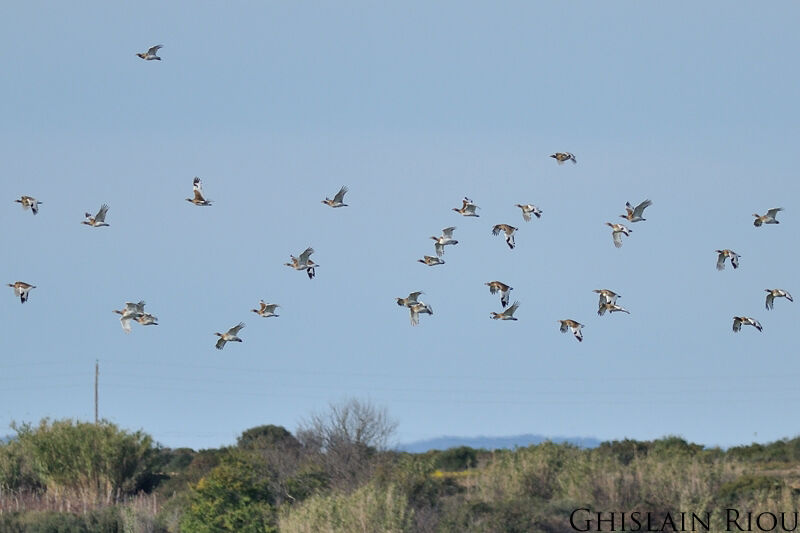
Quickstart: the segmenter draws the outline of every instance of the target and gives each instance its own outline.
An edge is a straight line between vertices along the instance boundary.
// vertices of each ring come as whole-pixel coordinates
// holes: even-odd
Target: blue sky
[[[800,367],[793,340],[800,308],[781,299],[767,312],[762,289],[778,287],[800,294],[797,271],[798,184],[794,162],[798,138],[797,3],[506,3],[494,6],[456,2],[425,3],[197,2],[68,5],[32,2],[6,6],[0,27],[3,50],[0,203],[3,284],[21,280],[38,285],[24,306],[8,291],[0,300],[0,319],[6,332],[0,354],[0,429],[13,421],[93,416],[93,366],[101,360],[100,415],[130,429],[142,428],[167,446],[213,447],[231,443],[243,429],[271,422],[294,430],[304,417],[350,395],[384,405],[398,421],[398,442],[444,435],[542,434],[647,439],[673,434],[714,446],[794,437]],[[626,203],[647,198],[654,202],[621,249],[614,248],[606,221],[618,221]],[[111,310],[142,298],[161,324],[124,334]],[[512,298],[521,300],[517,322],[491,321],[500,304],[483,284],[496,278],[513,286]],[[446,250],[444,267],[426,268],[415,260],[434,251],[430,236],[453,224],[460,244]],[[393,299],[420,289],[435,312],[414,329]],[[596,316],[597,288],[614,289],[631,315]],[[314,281],[282,265],[309,245],[319,266]],[[243,342],[215,351],[213,334],[241,322]],[[194,175],[202,177],[212,208],[198,208],[186,202]],[[738,271],[714,269],[717,248],[731,248],[742,255]],[[513,252],[489,231],[501,221],[520,227]],[[750,214],[784,206],[780,225],[755,228]],[[84,211],[94,211],[109,203],[108,229],[81,226]],[[561,317],[586,323],[583,344],[557,330]],[[754,315],[765,329],[731,333],[732,315]],[[466,194],[481,207],[479,219],[463,218],[451,211]],[[279,318],[263,319],[248,311],[261,299],[281,304]],[[332,210],[319,202],[348,184],[347,208]],[[12,202],[24,193],[44,202],[36,218]],[[515,203],[535,203],[545,216],[525,224]],[[133,55],[160,43],[162,62],[145,62]],[[548,155],[556,151],[572,151],[579,163],[559,166]]]

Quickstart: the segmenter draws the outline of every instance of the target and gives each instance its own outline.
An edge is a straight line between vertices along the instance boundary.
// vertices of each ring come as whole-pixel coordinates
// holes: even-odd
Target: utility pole
[[[95,369],[94,397],[94,411],[95,425],[99,424],[98,423],[98,392],[99,370],[99,362],[100,361],[96,360]]]

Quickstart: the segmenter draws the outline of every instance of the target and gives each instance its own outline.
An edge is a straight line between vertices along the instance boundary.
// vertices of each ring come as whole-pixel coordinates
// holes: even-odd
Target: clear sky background
[[[246,428],[272,422],[294,431],[303,417],[352,395],[384,406],[399,423],[397,442],[447,435],[541,434],[650,439],[673,433],[702,444],[722,446],[796,436],[800,373],[795,337],[800,304],[778,299],[772,312],[764,309],[765,288],[782,287],[800,296],[798,277],[798,48],[798,3],[507,2],[500,5],[457,2],[142,2],[17,2],[5,6],[0,24],[2,50],[0,144],[1,283],[23,280],[37,286],[24,306],[4,284],[0,300],[0,435],[12,420],[93,416],[94,362],[100,360],[100,415],[128,429],[143,429],[167,446],[214,447],[231,443]],[[654,200],[621,249],[614,248],[606,221],[619,221],[625,203]],[[112,309],[142,298],[161,324],[124,334]],[[488,319],[501,305],[483,283],[497,279],[513,285],[512,298],[521,300],[516,323]],[[460,244],[446,249],[444,266],[429,268],[415,261],[434,250],[430,236],[453,224]],[[408,312],[392,300],[419,289],[435,312],[412,329]],[[631,315],[596,316],[598,288],[614,289]],[[309,245],[319,266],[314,281],[282,264]],[[213,334],[241,321],[243,341],[215,351]],[[715,271],[717,248],[730,248],[742,255],[739,270]],[[94,211],[109,203],[108,229],[81,226],[84,211]],[[189,205],[193,175],[202,177],[212,208]],[[750,214],[781,206],[780,224],[755,228]],[[490,228],[501,221],[519,227],[513,252]],[[557,330],[562,317],[585,323],[583,344]],[[466,194],[480,206],[480,218],[464,218],[451,211]],[[279,318],[262,319],[249,311],[262,299],[280,304]],[[733,315],[753,315],[765,328],[731,332]],[[348,184],[347,209],[330,209],[319,202]],[[24,193],[44,202],[36,218],[12,201]],[[525,224],[515,203],[535,203],[545,216]],[[142,61],[133,54],[162,43],[161,61]],[[572,151],[579,163],[558,166],[549,153]]]

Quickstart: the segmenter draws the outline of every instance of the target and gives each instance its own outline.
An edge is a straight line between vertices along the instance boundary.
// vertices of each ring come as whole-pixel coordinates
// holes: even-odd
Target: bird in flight
[[[471,217],[476,217],[480,216],[476,213],[476,209],[479,209],[479,207],[467,197],[464,197],[461,208],[452,208],[452,210],[464,216]]]
[[[245,327],[245,323],[241,322],[235,326],[230,328],[227,332],[223,333],[215,332],[216,336],[220,337],[214,346],[221,351],[227,342],[242,342],[242,339],[237,336],[238,332]]]
[[[211,201],[206,199],[203,194],[202,183],[201,179],[198,177],[194,177],[193,182],[193,197],[185,199],[195,205],[202,206],[211,206]]]
[[[131,327],[130,320],[137,320],[145,314],[144,311],[145,301],[140,301],[136,303],[126,301],[125,306],[122,310],[114,310],[111,312],[121,315],[120,322],[125,333],[131,333]]]
[[[714,251],[718,254],[718,258],[716,264],[716,269],[722,271],[725,267],[725,261],[728,257],[734,269],[737,269],[739,265],[738,261],[740,256],[732,250],[728,249]]]
[[[756,328],[760,332],[762,331],[762,327],[760,323],[756,320],[749,317],[745,317],[733,316],[733,324],[732,328],[734,332],[739,332],[743,325],[750,325]]]
[[[541,219],[542,212],[537,206],[530,204],[514,204],[522,210],[523,219],[528,223],[531,219],[531,214]]]
[[[504,307],[508,306],[509,301],[510,291],[514,289],[506,284],[496,280],[485,283],[489,288],[491,294],[495,294],[499,292],[500,296],[501,306]]]
[[[518,228],[512,226],[507,224],[498,224],[492,227],[492,235],[497,236],[502,230],[505,234],[505,240],[510,249],[515,249],[515,243],[514,234]]]
[[[574,320],[568,319],[564,320],[559,320],[560,324],[560,332],[565,333],[569,330],[571,330],[576,339],[581,343],[583,339],[581,328],[585,326]]]
[[[555,159],[559,165],[565,163],[563,162],[570,160],[574,164],[578,163],[575,157],[572,153],[566,152],[557,152],[549,156]]]
[[[600,305],[598,311],[598,315],[603,316],[607,310],[611,314],[615,312],[623,312],[629,314],[629,311],[620,306],[615,303],[609,302],[605,302]]]
[[[314,253],[313,248],[309,247],[300,254],[299,258],[292,255],[290,255],[291,263],[285,263],[285,266],[289,266],[296,270],[301,271],[305,270],[309,278],[312,279],[315,277],[315,269],[318,265],[311,260],[310,259],[310,255]]]
[[[622,224],[619,224],[607,222],[606,224],[612,228],[612,236],[614,244],[619,249],[622,245],[622,240],[621,235],[623,234],[629,236],[632,231]]]
[[[346,186],[342,186],[336,194],[333,199],[326,198],[321,202],[331,207],[336,208],[348,206],[348,204],[343,203],[344,195],[348,192],[348,188]]]
[[[626,214],[619,216],[625,218],[630,222],[637,222],[647,220],[642,217],[644,210],[652,204],[651,200],[647,199],[634,207],[628,202],[626,202]]]
[[[428,305],[419,301],[408,306],[410,313],[410,317],[411,325],[415,326],[419,324],[419,314],[426,313],[432,316],[432,308]]]
[[[137,53],[136,55],[141,58],[145,60],[161,60],[161,58],[157,55],[157,51],[163,47],[163,45],[156,45],[149,48],[147,52],[141,53]]]
[[[260,309],[251,309],[252,312],[254,312],[260,316],[265,318],[272,317],[276,317],[281,316],[274,313],[277,307],[281,307],[277,304],[268,304],[262,300],[260,300],[259,305],[260,305]]]
[[[421,291],[416,291],[411,293],[405,298],[395,298],[398,306],[410,307],[414,304],[419,304],[418,299],[420,295],[425,294]]]
[[[20,203],[25,211],[30,208],[33,214],[34,215],[38,214],[38,206],[42,203],[30,196],[23,195],[20,199],[15,200],[15,202]]]
[[[28,299],[30,290],[37,287],[35,286],[21,281],[17,281],[12,284],[6,284],[13,289],[15,296],[19,297],[22,304],[24,304]]]
[[[455,245],[459,242],[451,237],[453,237],[453,233],[456,227],[450,227],[442,229],[442,235],[438,237],[435,236],[429,237],[435,241],[435,249],[437,256],[441,257],[444,253],[444,246],[449,245]]]
[[[789,292],[781,289],[764,289],[768,293],[766,297],[766,309],[773,309],[773,302],[776,297],[785,297],[788,301],[793,302],[793,298]]]
[[[520,301],[516,301],[501,313],[491,312],[490,318],[497,320],[519,320],[513,316],[514,313],[520,305]]]
[[[776,219],[777,213],[783,210],[783,208],[773,208],[768,210],[766,214],[762,215],[755,213],[753,215],[755,218],[754,222],[754,226],[759,227],[763,224],[779,224],[780,222]]]
[[[107,214],[109,207],[107,204],[102,204],[99,210],[96,215],[92,216],[91,213],[86,212],[85,215],[86,220],[82,221],[82,223],[90,226],[95,227],[109,226],[109,224],[105,222],[105,218]]]
[[[425,255],[422,259],[418,259],[417,261],[424,264],[428,266],[434,266],[446,263],[446,262],[438,257]]]
[[[139,324],[144,326],[151,325],[158,325],[157,319],[154,315],[147,313],[143,313],[136,317],[135,319]]]

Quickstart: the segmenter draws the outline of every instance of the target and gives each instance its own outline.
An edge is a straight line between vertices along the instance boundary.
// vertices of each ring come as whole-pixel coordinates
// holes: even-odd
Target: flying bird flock
[[[509,305],[512,286],[494,279],[485,283],[491,295],[499,295],[500,311],[492,311],[489,316],[494,320],[517,321],[515,314],[521,305],[518,299]],[[144,311],[145,301],[126,302],[122,309],[112,311],[120,316],[120,324],[125,333],[131,333],[133,322],[143,326],[158,325],[157,317]],[[459,245],[459,241],[454,238],[455,225],[441,229],[441,235],[429,237],[434,241],[434,255],[426,255],[416,261],[428,266],[445,265],[444,257],[446,247]],[[398,306],[408,309],[411,325],[418,326],[422,314],[433,316],[433,308],[420,299],[424,292],[418,290],[395,300]],[[597,312],[599,316],[611,316],[615,313],[631,314],[628,310],[616,304],[621,295],[609,289],[594,289],[599,298]],[[285,266],[305,273],[310,281],[315,278],[318,264],[310,258],[314,251],[309,245],[297,256],[291,255]],[[630,224],[645,222],[644,211],[654,203],[646,199],[635,206],[629,202],[625,202],[625,214],[618,215]],[[496,237],[502,233],[509,250],[516,248],[515,236],[520,229],[507,223],[499,223],[491,226],[490,233]],[[238,335],[245,326],[243,321],[223,332],[215,332],[217,349],[223,349],[228,342],[244,342]],[[104,203],[95,214],[86,211],[82,224],[97,228],[111,226],[107,221],[109,206]],[[209,207],[213,203],[204,195],[202,179],[193,177],[192,195],[185,200],[196,206]],[[617,248],[623,247],[623,236],[629,239],[633,231],[622,223],[604,222],[610,227],[613,245]],[[730,249],[717,249],[716,269],[722,271],[728,260],[733,268],[738,270],[740,255]],[[573,318],[558,319],[560,332],[571,332],[578,342],[583,342],[582,324]],[[465,196],[461,201],[461,206],[452,208],[458,215],[478,219],[480,207],[471,199]],[[532,222],[532,217],[540,219],[544,212],[534,204],[520,203],[512,206],[520,209],[524,223]],[[791,294],[783,288],[766,289],[766,310],[773,310],[776,297],[793,302]],[[348,207],[344,200],[349,188],[343,186],[330,198],[326,197],[320,202],[334,209]],[[27,303],[30,291],[37,286],[21,281],[7,284],[22,303]],[[780,223],[776,218],[782,208],[771,208],[764,215],[754,214],[754,227]],[[260,300],[259,307],[250,310],[263,318],[279,317],[276,310],[280,305]],[[740,332],[743,325],[749,325],[762,332],[762,325],[755,317],[733,316],[733,332]],[[37,216],[42,202],[31,196],[23,195],[14,201]],[[162,45],[157,45],[135,55],[146,61],[162,60],[157,54]],[[577,158],[570,152],[556,152],[549,156],[560,165],[568,161],[577,164]],[[480,224],[477,220],[470,224]]]

